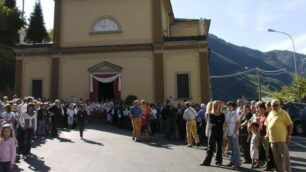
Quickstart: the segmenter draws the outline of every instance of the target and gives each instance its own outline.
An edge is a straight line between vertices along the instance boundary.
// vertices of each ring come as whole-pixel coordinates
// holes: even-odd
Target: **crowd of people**
[[[58,128],[79,128],[80,134],[80,138],[83,138],[84,125],[91,116],[97,114],[104,114],[108,123],[123,129],[132,129],[132,139],[137,142],[150,140],[157,132],[164,133],[166,138],[170,140],[175,140],[179,139],[187,142],[187,147],[199,146],[202,144],[207,144],[207,150],[205,158],[201,165],[206,166],[210,166],[214,154],[216,158],[215,166],[222,166],[223,158],[230,156],[230,163],[225,165],[234,169],[240,169],[241,163],[249,163],[251,168],[263,168],[265,171],[276,170],[280,172],[291,171],[289,160],[288,144],[289,144],[292,132],[292,122],[287,112],[282,109],[279,100],[272,100],[271,102],[253,101],[249,103],[243,99],[239,99],[237,103],[231,102],[224,103],[223,101],[218,100],[204,104],[197,104],[187,101],[182,104],[174,105],[172,98],[168,98],[165,102],[156,104],[148,102],[144,100],[139,101],[135,100],[131,107],[120,100],[112,101],[93,102],[80,100],[76,102],[64,102],[56,99],[54,102],[29,97],[21,99],[14,95],[11,101],[5,96],[0,103],[0,124],[1,128],[0,145],[0,171],[10,171],[14,166],[16,159],[21,155],[25,158],[31,155],[31,145],[33,138],[58,137]],[[241,161],[241,154],[244,158],[244,162]],[[141,133],[144,133],[144,137],[141,137]]]
[[[251,164],[251,168],[263,168],[264,171],[271,171],[275,170],[279,172],[289,172],[291,171],[288,147],[291,138],[293,127],[292,121],[288,113],[281,108],[280,100],[274,99],[268,102],[257,101],[253,101],[249,104],[247,104],[241,100],[238,100],[237,103],[229,102],[225,104],[221,101],[215,101],[207,103],[207,109],[205,118],[207,122],[206,131],[208,138],[208,147],[206,157],[201,165],[206,166],[210,166],[213,154],[216,152],[216,165],[218,166],[222,165],[222,156],[228,156],[229,149],[231,152],[230,163],[226,165],[236,170],[240,169],[241,163],[241,151],[243,154],[244,159],[243,163]]]
[[[11,171],[14,167],[15,162],[21,157],[24,158],[32,157],[31,151],[33,138],[34,140],[37,136],[44,140],[47,137],[57,138],[59,133],[59,129],[66,128],[75,128],[78,126],[80,133],[80,137],[83,138],[84,126],[88,118],[88,115],[86,109],[86,105],[82,102],[69,104],[56,100],[53,102],[42,101],[40,98],[36,100],[32,97],[28,97],[21,99],[15,96],[10,101],[6,95],[0,103],[0,126],[1,130],[0,143],[0,171],[2,172]]]

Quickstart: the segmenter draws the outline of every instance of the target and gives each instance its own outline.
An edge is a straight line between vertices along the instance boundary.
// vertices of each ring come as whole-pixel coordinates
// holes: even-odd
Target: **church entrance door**
[[[97,64],[93,66],[88,69],[90,76],[90,87],[89,85],[90,91],[90,100],[93,101],[100,101],[108,99],[118,100],[121,99],[121,79],[122,67],[116,65],[106,61]]]
[[[115,98],[114,93],[114,82],[106,83],[99,82],[98,99],[99,101],[106,100],[114,99]]]

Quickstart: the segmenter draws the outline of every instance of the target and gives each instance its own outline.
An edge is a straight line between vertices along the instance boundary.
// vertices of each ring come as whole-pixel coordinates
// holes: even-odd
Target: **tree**
[[[272,93],[272,97],[277,98],[283,101],[284,102],[297,102],[301,100],[302,102],[306,102],[306,77],[300,76],[298,76],[299,84],[299,97],[297,94],[297,89],[298,83],[295,77],[294,80],[292,84],[291,85],[283,86],[280,92],[276,92]]]
[[[49,40],[49,37],[46,29],[45,26],[42,10],[41,5],[40,3],[36,3],[34,9],[34,10],[30,17],[29,22],[29,27],[27,31],[27,35],[26,40],[33,43],[42,43],[44,39],[45,40]]]
[[[16,8],[16,4],[15,0],[0,0],[0,44],[2,44],[13,47],[19,42],[19,36],[18,31],[25,25],[25,21],[22,18],[21,12]]]
[[[11,9],[15,8],[16,6],[16,1],[14,0],[5,0],[5,6],[6,6]]]
[[[0,77],[2,81],[0,83],[0,90],[6,90],[9,88],[13,88],[14,86],[15,68],[15,54],[11,47],[3,46],[5,45],[0,45]]]
[[[0,0],[0,76],[1,80],[0,85],[0,91],[7,91],[7,89],[14,87],[15,67],[15,54],[13,48],[19,41],[19,36],[18,32],[25,24],[25,20],[21,17],[21,13],[16,7],[16,0]]]

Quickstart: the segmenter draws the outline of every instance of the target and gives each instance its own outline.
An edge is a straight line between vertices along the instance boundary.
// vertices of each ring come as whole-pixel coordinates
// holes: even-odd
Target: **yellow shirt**
[[[285,110],[281,109],[277,112],[275,111],[271,111],[268,116],[266,122],[268,132],[269,136],[269,142],[285,142],[286,140],[287,135],[288,131],[287,128],[288,126],[293,124],[291,119],[289,115]]]

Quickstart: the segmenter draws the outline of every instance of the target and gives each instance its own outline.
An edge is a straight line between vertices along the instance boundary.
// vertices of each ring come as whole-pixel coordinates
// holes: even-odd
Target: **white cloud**
[[[267,51],[276,50],[276,49],[281,50],[288,50],[292,51],[293,50],[293,46],[292,41],[288,38],[286,37],[284,41],[279,42],[275,42],[267,46],[266,46],[265,50]],[[306,33],[295,37],[293,37],[296,50],[296,52],[306,54]],[[283,36],[285,36],[284,34]]]

